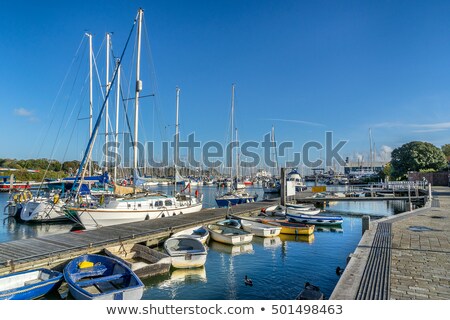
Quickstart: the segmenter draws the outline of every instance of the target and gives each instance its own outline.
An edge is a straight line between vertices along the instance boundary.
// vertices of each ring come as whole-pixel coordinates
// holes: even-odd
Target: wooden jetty
[[[193,226],[215,222],[220,220],[230,213],[237,216],[244,216],[259,213],[262,208],[272,205],[272,201],[262,201],[235,206],[231,208],[205,209],[199,212],[137,222],[104,227],[94,230],[50,235],[34,238],[18,240],[0,243],[0,275],[23,270],[40,267],[50,267],[55,268],[62,267],[69,260],[82,254],[89,253],[98,253],[108,246],[119,245],[123,243],[144,243],[148,245],[156,245],[171,234]]]

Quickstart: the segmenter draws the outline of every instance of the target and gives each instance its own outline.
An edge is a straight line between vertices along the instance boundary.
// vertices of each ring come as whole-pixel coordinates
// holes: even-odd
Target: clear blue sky
[[[152,81],[144,82],[144,94],[155,92],[158,98],[148,98],[141,103],[143,124],[139,137],[158,140],[167,133],[173,133],[175,117],[175,86],[181,87],[180,126],[183,138],[192,131],[202,141],[213,140],[224,141],[228,131],[232,82],[236,84],[236,101],[237,123],[241,140],[260,139],[274,124],[278,141],[293,140],[297,149],[308,140],[324,141],[325,131],[333,131],[335,139],[349,140],[343,155],[367,154],[369,150],[369,127],[378,152],[397,147],[412,140],[428,141],[439,146],[449,142],[450,118],[450,1],[266,1],[262,0],[186,1],[117,1],[0,1],[0,106],[2,133],[0,141],[0,157],[22,158],[51,157],[61,160],[79,159],[86,143],[87,121],[74,119],[86,117],[88,111],[86,87],[81,89],[88,73],[86,61],[80,58],[85,52],[85,39],[77,56],[76,52],[86,31],[94,33],[94,51],[101,50],[97,59],[100,76],[104,82],[104,36],[106,32],[114,32],[112,41],[116,54],[121,51],[138,8],[143,7],[149,42],[144,39],[143,50],[151,46],[153,69],[146,54],[142,73],[153,71]],[[73,60],[76,61],[67,80],[62,82]],[[97,111],[101,101],[97,91],[95,106]],[[53,149],[59,129],[58,145]],[[124,73],[132,70],[129,62]],[[78,82],[72,80],[78,71]]]

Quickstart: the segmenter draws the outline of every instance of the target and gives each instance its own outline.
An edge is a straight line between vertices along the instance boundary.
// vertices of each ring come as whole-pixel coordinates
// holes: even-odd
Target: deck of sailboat
[[[234,207],[228,212],[228,208],[206,209],[193,213],[112,226],[99,228],[95,230],[84,231],[79,233],[75,232],[51,235],[28,239],[17,240],[0,243],[0,275],[13,271],[25,270],[42,266],[49,266],[56,267],[77,256],[87,253],[100,253],[105,247],[127,243],[136,243],[157,244],[171,234],[198,225],[212,223],[222,219],[229,213],[237,216],[257,213],[264,207],[271,205],[270,200],[239,205]]]

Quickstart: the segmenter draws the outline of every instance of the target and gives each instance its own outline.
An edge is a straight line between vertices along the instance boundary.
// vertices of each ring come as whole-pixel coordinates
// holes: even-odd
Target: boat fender
[[[55,194],[53,198],[53,203],[56,204],[58,203],[59,199],[59,195],[57,194]]]
[[[150,218],[148,214],[147,214],[145,218],[145,220],[149,220]],[[164,217],[164,214],[163,215]]]
[[[78,266],[79,269],[90,268],[94,266],[94,263],[89,261],[83,261],[79,263]]]

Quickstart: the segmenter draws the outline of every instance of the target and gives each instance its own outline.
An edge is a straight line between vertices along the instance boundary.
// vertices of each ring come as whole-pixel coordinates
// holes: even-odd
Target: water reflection
[[[282,245],[282,241],[280,237],[278,236],[269,238],[258,237],[254,237],[253,239],[253,243],[260,245],[261,245],[265,248],[276,248]]]
[[[208,245],[210,249],[211,249],[218,252],[223,253],[234,256],[236,255],[247,254],[253,254],[254,252],[252,243],[240,245],[229,245],[214,241],[210,241]]]
[[[64,233],[69,232],[73,225],[73,223],[21,223],[17,222],[15,218],[11,217],[7,217],[3,219],[3,232],[0,232],[0,242],[12,240],[15,240],[31,238],[52,234]]]
[[[311,244],[314,242],[315,236],[314,234],[308,235],[296,235],[284,234],[280,234],[280,236],[279,236],[282,242],[304,242],[310,244]]]

